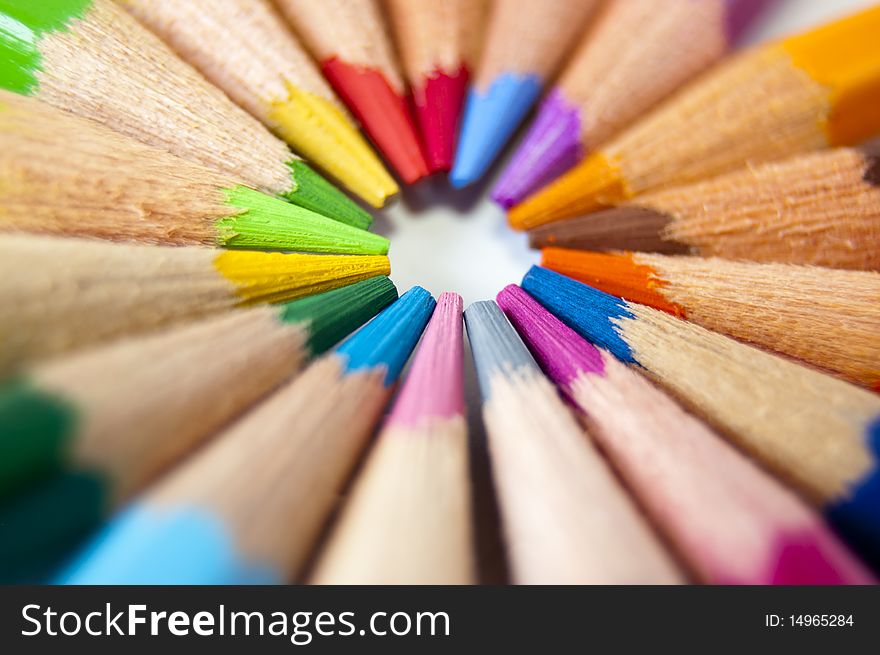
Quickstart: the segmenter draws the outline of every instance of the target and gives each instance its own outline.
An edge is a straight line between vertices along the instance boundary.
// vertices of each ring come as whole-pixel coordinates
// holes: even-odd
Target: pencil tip
[[[632,194],[618,167],[601,153],[597,152],[588,157],[579,164],[543,189],[528,197],[521,203],[512,207],[508,213],[508,221],[512,228],[519,230],[531,229],[537,226],[591,212],[603,207],[612,206],[629,198]]]
[[[278,307],[281,320],[286,323],[304,323],[308,332],[308,349],[313,357],[326,351],[378,313],[382,309],[396,300],[398,295],[394,284],[386,276],[376,276],[353,284],[297,300]]]
[[[406,183],[411,184],[428,175],[429,171],[417,137],[415,127],[403,96],[396,92],[384,75],[377,70],[344,62],[333,56],[322,64],[323,72],[345,102],[363,125],[369,136]]]
[[[534,75],[522,75],[505,73],[496,77],[484,92],[472,88],[467,99],[459,142],[450,179],[454,187],[461,188],[478,180],[490,166],[539,96],[542,87],[540,79]]]
[[[226,190],[227,204],[237,211],[216,221],[218,245],[233,248],[280,250],[349,254],[386,255],[390,244],[385,237],[328,218],[305,208],[287,203],[279,199],[240,185]]]
[[[423,335],[409,372],[388,420],[389,425],[416,428],[425,422],[438,419],[449,419],[464,415],[462,321],[462,298],[458,294],[446,292],[440,295],[435,309]]]
[[[515,153],[492,193],[492,199],[504,208],[508,209],[577,164],[583,156],[584,149],[581,140],[581,120],[579,108],[567,100],[560,89],[555,88],[542,103],[537,116],[523,141]]]
[[[549,311],[588,341],[612,352],[617,358],[630,363],[637,363],[628,344],[621,335],[620,319],[633,319],[634,315],[629,310],[625,301],[542,267],[532,266],[522,280],[522,288]]]
[[[424,142],[427,162],[432,172],[448,172],[452,166],[458,124],[466,93],[469,76],[467,68],[462,65],[455,74],[451,75],[438,69],[425,78],[422,87],[414,90],[414,103]]]
[[[485,400],[491,397],[492,379],[499,371],[505,371],[509,374],[515,370],[524,369],[538,370],[537,364],[518,335],[496,303],[492,301],[481,301],[471,304],[464,313],[465,322],[472,353],[476,366],[480,389]]]
[[[302,160],[293,160],[287,163],[291,171],[291,177],[294,185],[292,190],[284,196],[290,202],[348,225],[361,229],[369,228],[373,220],[372,216]]]
[[[604,364],[600,352],[557,318],[524,290],[516,285],[509,285],[496,296],[498,304],[519,333],[533,355],[547,375],[555,382],[567,386],[582,373],[603,374]]]
[[[350,372],[365,369],[385,368],[384,385],[389,386],[396,381],[417,342],[437,303],[426,289],[416,286],[405,293],[394,303],[337,348],[337,353],[345,358],[345,371]]]

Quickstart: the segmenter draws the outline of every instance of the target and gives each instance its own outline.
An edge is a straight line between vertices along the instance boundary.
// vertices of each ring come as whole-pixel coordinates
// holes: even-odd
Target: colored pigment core
[[[237,552],[233,539],[220,518],[209,511],[198,507],[151,507],[142,501],[116,518],[77,558],[55,582],[62,584],[277,584],[284,581],[283,576],[268,565],[243,561]]]
[[[880,416],[867,426],[865,442],[873,455],[873,468],[870,473],[853,485],[849,497],[826,507],[826,514],[831,522],[853,548],[861,555],[864,560],[876,570],[880,570],[880,467]]]
[[[463,385],[462,300],[458,294],[445,293],[440,296],[435,310],[423,336],[409,373],[389,418],[388,425],[416,428],[432,419],[451,419],[465,414]]]
[[[783,41],[781,47],[790,57],[794,66],[803,71],[819,84],[828,88],[830,108],[825,127],[829,145],[833,146],[859,143],[877,133],[880,128],[880,114],[876,109],[880,104],[880,50],[877,46],[877,36],[880,32],[880,7],[875,7],[841,20]]]
[[[512,228],[519,230],[530,229],[550,222],[591,212],[604,207],[613,206],[630,198],[634,195],[625,179],[618,163],[598,152],[589,156],[574,168],[551,184],[512,208],[508,214],[508,221]]]
[[[243,306],[266,302],[287,302],[304,296],[320,293],[379,275],[389,275],[390,265],[387,256],[366,256],[289,254],[247,251],[234,251],[226,250],[219,253],[214,259],[214,267],[223,277],[235,286],[235,293]]]
[[[26,379],[17,379],[0,386],[0,499],[60,468],[64,460],[69,442],[75,435],[78,421],[76,409],[64,399],[38,389]]]
[[[589,285],[606,293],[637,303],[647,305],[685,319],[685,311],[683,307],[666,299],[661,290],[668,285],[651,266],[638,264],[631,253],[615,255],[551,248],[542,250],[542,266]]]
[[[109,509],[107,486],[101,478],[86,472],[72,472],[64,471],[32,486],[27,491],[0,505],[0,584],[13,583],[42,583],[51,575],[71,550],[99,524]]]
[[[328,350],[343,338],[378,313],[378,311],[391,303],[397,298],[397,292],[392,282],[386,277],[376,277],[352,285],[285,304],[279,307],[279,319],[286,324],[307,323],[309,334],[307,345],[311,355],[318,355]]]
[[[555,317],[517,285],[509,285],[497,295],[497,302],[520,334],[541,367],[554,382],[568,386],[583,373],[604,374],[604,364],[600,351],[594,346],[588,343]]]
[[[287,83],[288,97],[284,100],[275,100],[268,104],[268,118],[279,135],[307,159],[315,163],[368,203],[377,208],[382,207],[388,197],[397,193],[398,187],[351,121],[335,104],[324,98],[304,91],[289,83]],[[359,220],[371,220],[368,214],[362,211]]]
[[[538,365],[496,303],[491,301],[481,301],[471,304],[464,313],[470,346],[475,362],[482,397],[486,400],[491,400],[493,380],[499,373],[505,377],[514,374],[541,375]]]
[[[853,580],[843,576],[828,559],[818,544],[821,543],[821,538],[806,532],[780,536],[769,559],[774,563],[774,570],[763,572],[757,580],[721,579],[717,583],[729,585],[756,584],[791,585],[829,585],[852,584]]]
[[[288,162],[288,166],[291,170],[291,177],[294,187],[282,196],[291,203],[359,229],[368,229],[372,223],[372,216],[358,206],[338,189],[317,173],[301,160],[293,160]]]
[[[724,23],[724,33],[728,44],[735,43],[749,25],[753,22],[755,18],[772,0],[723,0],[725,4]]]
[[[876,187],[880,187],[880,153],[873,151],[865,154],[866,166],[863,176],[863,181]]]
[[[373,141],[404,180],[411,184],[428,174],[428,166],[424,159],[408,109],[404,98],[396,93],[384,76],[377,70],[350,64],[333,57],[323,62],[321,66],[323,72],[334,88],[362,124]]]
[[[523,278],[522,287],[546,308],[584,338],[596,345],[609,351],[619,359],[628,363],[638,364],[629,346],[620,334],[620,329],[614,322],[620,319],[634,319],[635,317],[626,306],[626,302],[544,268],[533,266]]]
[[[411,289],[390,307],[386,309],[358,332],[342,344],[336,351],[343,363],[346,374],[365,369],[385,368],[384,385],[389,386],[396,381],[412,350],[415,346],[436,304],[430,293],[417,285]]]
[[[459,119],[465,98],[470,74],[463,64],[454,75],[450,75],[439,69],[435,70],[424,79],[421,87],[414,90],[414,104],[424,143],[427,162],[431,172],[447,172],[452,168]]]
[[[567,101],[560,89],[554,88],[543,102],[537,116],[525,138],[492,193],[493,200],[507,210],[576,165],[583,158],[585,149],[581,141],[582,123],[578,106]]]
[[[375,234],[355,228],[243,186],[236,186],[226,190],[226,203],[242,212],[220,219],[216,222],[219,244],[226,247],[287,250],[344,254],[370,254],[383,255],[387,253],[389,243],[387,239]]]
[[[71,20],[82,17],[91,5],[91,0],[4,0],[0,6],[0,87],[19,94],[28,95],[35,93],[38,87],[36,72],[41,69],[41,55],[39,49],[39,41],[47,32],[66,31]]]
[[[496,77],[485,90],[472,88],[468,96],[454,165],[449,178],[454,187],[461,188],[475,182],[485,173],[538,98],[542,89],[542,79],[536,75],[524,75],[513,73],[506,73]]]

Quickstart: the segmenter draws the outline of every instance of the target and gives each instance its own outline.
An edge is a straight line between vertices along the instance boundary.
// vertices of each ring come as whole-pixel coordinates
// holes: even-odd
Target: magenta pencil
[[[510,285],[498,295],[498,302],[526,342],[539,364],[586,416],[589,431],[653,521],[700,580],[717,584],[862,584],[874,582],[870,573],[838,540],[821,519],[794,494],[769,476],[647,381],[609,353],[594,347],[557,319],[518,286]]]
[[[462,298],[455,293],[441,294],[401,392],[320,558],[313,582],[336,584],[466,584],[475,582],[472,541],[467,436],[462,371]]]
[[[773,0],[668,0],[660,4],[654,0],[610,0],[596,20],[596,24],[564,70],[557,85],[546,96],[534,122],[493,192],[493,199],[507,209],[574,166],[588,152],[628,125],[678,88],[717,61],[729,50],[762,7]]]

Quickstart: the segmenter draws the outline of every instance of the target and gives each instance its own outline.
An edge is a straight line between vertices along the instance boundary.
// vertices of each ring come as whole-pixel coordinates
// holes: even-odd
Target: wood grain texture
[[[394,30],[404,69],[412,87],[421,86],[423,77],[434,75],[439,71],[449,75],[457,75],[462,64],[471,69],[477,62],[483,39],[483,23],[489,3],[485,0],[385,0],[385,7]]]
[[[217,243],[216,220],[242,211],[228,205],[222,189],[232,189],[237,183],[225,175],[136,141],[96,123],[65,113],[31,99],[3,92],[0,96],[0,127],[4,134],[3,147],[0,151],[0,226],[5,230],[19,230],[49,234],[188,245],[213,245]]]
[[[555,74],[567,55],[585,30],[588,20],[598,4],[593,0],[545,0],[539,3],[528,0],[494,0],[490,12],[481,61],[474,82],[477,89],[484,91],[499,74],[510,73],[525,75],[533,74],[546,81]]]
[[[320,557],[311,581],[318,584],[472,584],[475,580],[471,528],[467,434],[464,417],[450,419],[428,419],[420,428],[388,427],[383,430],[348,496],[348,501]]]
[[[40,42],[43,69],[37,73],[40,99],[70,112],[104,123],[115,130],[184,158],[226,173],[273,194],[284,194],[291,190],[292,183],[287,162],[294,158],[285,145],[172,52],[166,45],[110,0],[94,0],[84,19],[71,21],[69,30],[46,35]]]
[[[324,0],[317,2],[306,0],[277,0],[278,6],[314,56],[320,62],[335,57],[347,63],[378,70],[398,94],[405,94],[405,89],[386,28],[376,0]]]
[[[117,502],[125,499],[178,458],[296,370],[304,360],[306,333],[299,327],[277,322],[274,309],[266,307],[234,313],[153,335],[121,341],[113,345],[84,352],[34,369],[30,377],[42,388],[70,401],[79,411],[78,438],[71,443],[71,462],[87,470],[97,469],[110,478],[113,498]]]
[[[725,4],[722,0],[675,0],[660,7],[650,0],[613,0],[606,4],[588,38],[584,40],[561,75],[558,86],[566,99],[580,107],[581,141],[589,147],[596,147],[651,108],[682,84],[719,59],[729,46],[724,30]]]
[[[800,359],[850,380],[871,387],[880,382],[880,274],[873,272],[844,271],[805,266],[736,262],[717,258],[673,257],[647,253],[613,255],[551,249],[543,252],[543,265],[609,293],[684,317],[709,329]]]
[[[218,437],[211,445],[163,481],[149,496],[148,501],[156,506],[190,504],[208,507],[223,519],[243,560],[267,563],[287,577],[297,578],[310,553],[391,392],[383,385],[381,369],[344,374],[338,358],[332,355],[317,361],[308,370]]]

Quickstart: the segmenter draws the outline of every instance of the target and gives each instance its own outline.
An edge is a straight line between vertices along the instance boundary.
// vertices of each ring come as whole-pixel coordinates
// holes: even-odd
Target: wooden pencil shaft
[[[73,18],[65,29],[44,35],[39,44],[42,65],[37,73],[39,98],[58,107],[98,121],[132,137],[243,180],[271,193],[284,194],[292,189],[287,162],[294,158],[284,144],[270,135],[268,131],[173,54],[168,47],[110,0],[92,0],[82,19]]]

